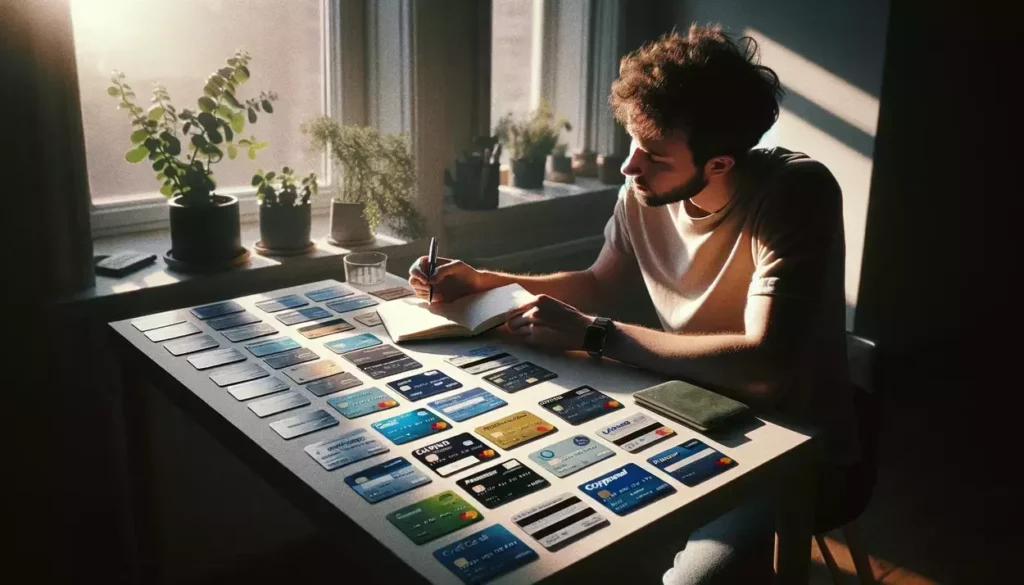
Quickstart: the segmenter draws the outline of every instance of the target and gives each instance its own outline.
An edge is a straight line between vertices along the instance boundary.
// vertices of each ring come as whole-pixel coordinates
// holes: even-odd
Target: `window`
[[[523,116],[531,110],[531,101],[534,76],[531,68],[534,32],[533,0],[493,0],[492,14],[491,109],[491,128],[495,126],[499,118],[510,112],[517,116]]]
[[[254,135],[270,144],[253,162],[243,155],[234,160],[224,160],[215,167],[219,193],[248,191],[252,174],[257,168],[272,169],[286,165],[325,177],[323,158],[308,152],[299,124],[324,112],[325,94],[324,72],[325,67],[324,8],[322,0],[71,0],[71,5],[90,186],[93,206],[113,206],[162,199],[153,172],[146,163],[128,164],[123,156],[130,147],[130,124],[127,112],[117,109],[115,100],[106,93],[112,69],[124,71],[140,105],[147,107],[153,82],[165,84],[176,107],[195,109],[207,76],[218,69],[240,47],[252,54],[251,77],[239,90],[239,98],[255,97],[261,91],[275,91],[279,96],[272,114],[261,114],[257,124],[245,127],[244,136]]]

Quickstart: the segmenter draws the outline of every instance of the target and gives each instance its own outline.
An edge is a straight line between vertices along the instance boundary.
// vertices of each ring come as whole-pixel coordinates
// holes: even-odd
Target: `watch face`
[[[603,348],[605,334],[605,330],[603,328],[594,326],[588,326],[585,331],[583,347],[584,349],[593,355],[599,353]]]

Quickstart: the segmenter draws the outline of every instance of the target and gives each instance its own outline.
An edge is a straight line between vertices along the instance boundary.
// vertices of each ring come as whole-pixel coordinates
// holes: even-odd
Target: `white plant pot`
[[[332,201],[329,243],[340,246],[351,246],[371,243],[375,240],[375,235],[369,226],[364,214],[366,204],[358,203],[347,203],[334,199]]]

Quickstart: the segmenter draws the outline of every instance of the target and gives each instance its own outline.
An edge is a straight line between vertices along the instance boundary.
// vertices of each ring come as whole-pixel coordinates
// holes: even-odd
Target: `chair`
[[[823,536],[831,530],[840,529],[845,539],[851,555],[859,582],[863,585],[873,585],[875,580],[857,519],[863,512],[870,500],[875,483],[877,468],[877,437],[880,419],[880,403],[875,382],[876,374],[875,342],[848,333],[847,343],[850,378],[855,388],[854,402],[862,448],[862,460],[841,478],[833,478],[837,482],[841,482],[840,493],[844,494],[840,504],[830,503],[828,509],[817,513],[815,523],[815,539],[835,585],[841,585],[843,575],[829,549]]]

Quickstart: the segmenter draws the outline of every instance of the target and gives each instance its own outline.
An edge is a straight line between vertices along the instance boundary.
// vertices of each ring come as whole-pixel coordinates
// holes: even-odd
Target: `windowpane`
[[[259,153],[255,161],[247,159],[244,150],[237,159],[218,162],[214,168],[219,192],[249,185],[254,170],[291,166],[301,172],[322,172],[322,159],[307,152],[299,124],[323,111],[323,54],[321,0],[71,0],[90,186],[94,202],[110,202],[154,195],[160,188],[148,163],[128,164],[123,155],[130,147],[130,120],[127,112],[116,108],[117,101],[106,93],[112,69],[124,71],[141,107],[148,107],[153,82],[165,84],[176,108],[198,110],[196,103],[208,76],[219,68],[240,47],[251,53],[251,77],[237,92],[239,99],[257,97],[260,91],[274,91],[279,95],[272,114],[262,114],[256,125],[247,125],[241,137],[252,135],[269,142],[269,147]]]
[[[531,61],[533,28],[533,0],[493,0],[492,50],[491,129],[495,126],[499,118],[512,111],[517,117],[529,113],[532,83]]]

